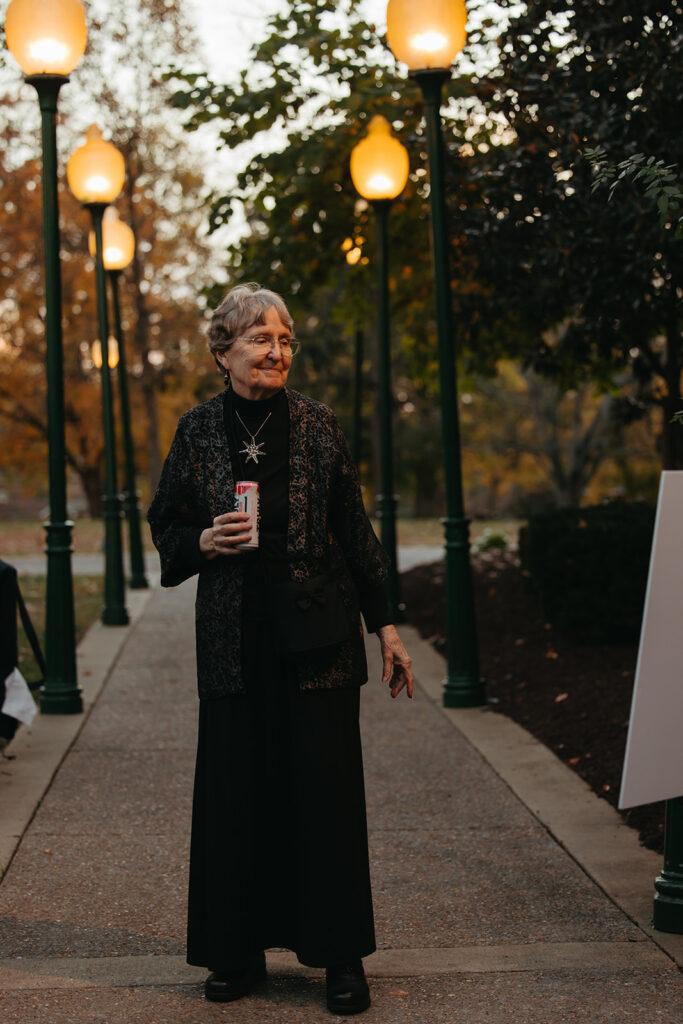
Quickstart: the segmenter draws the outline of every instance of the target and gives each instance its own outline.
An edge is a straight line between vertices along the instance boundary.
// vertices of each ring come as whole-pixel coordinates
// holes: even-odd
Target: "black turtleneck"
[[[286,545],[287,541],[289,494],[289,406],[284,388],[265,400],[250,400],[242,397],[230,389],[225,391],[223,411],[224,422],[235,480],[251,480],[260,483],[260,523],[258,556],[251,555],[258,571],[245,574],[245,613],[250,614],[263,607],[263,585],[267,582],[285,582],[288,578]],[[358,596],[368,632],[372,632],[391,622],[384,585],[363,588]],[[263,452],[256,463],[242,451],[251,442],[253,434],[257,444],[263,443]]]
[[[224,420],[235,480],[249,480],[259,482],[260,515],[259,548],[262,556],[271,561],[279,562],[285,558],[288,520],[289,464],[289,410],[285,392],[283,388],[270,398],[259,400],[245,399],[231,390],[225,391]],[[255,435],[256,445],[263,444],[263,452],[255,462],[243,451],[252,440]],[[282,574],[274,569],[277,576]]]

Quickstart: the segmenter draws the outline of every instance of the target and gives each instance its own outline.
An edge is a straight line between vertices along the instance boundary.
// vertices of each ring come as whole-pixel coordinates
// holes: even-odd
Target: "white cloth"
[[[3,713],[16,719],[26,725],[30,725],[36,713],[36,705],[29,688],[19,669],[15,668],[5,680],[5,698],[1,709]]]

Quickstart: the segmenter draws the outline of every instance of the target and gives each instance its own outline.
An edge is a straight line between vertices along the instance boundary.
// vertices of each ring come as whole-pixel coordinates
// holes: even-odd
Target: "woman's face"
[[[265,354],[254,349],[247,339],[252,338],[268,338],[275,343],[281,338],[291,338],[291,331],[280,319],[274,307],[270,307],[265,314],[263,323],[253,325],[245,330],[241,338],[235,340],[229,348],[222,352],[217,353],[217,359],[230,375],[232,388],[241,396],[248,399],[257,400],[270,397],[285,385],[292,359],[291,354],[284,355],[279,345],[273,345]]]

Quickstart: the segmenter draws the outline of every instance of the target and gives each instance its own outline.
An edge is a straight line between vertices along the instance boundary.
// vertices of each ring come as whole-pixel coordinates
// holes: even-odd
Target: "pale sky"
[[[205,50],[208,70],[216,82],[228,82],[234,80],[247,63],[251,45],[265,38],[265,23],[268,16],[287,6],[286,0],[223,0],[190,0],[196,11],[196,23],[201,42]],[[248,156],[251,146],[245,143],[239,155],[226,149],[216,152],[212,146],[204,168],[208,184],[222,192],[229,190],[239,167]],[[236,206],[229,224],[214,234],[212,240],[218,249],[226,242],[233,240],[243,232],[244,224],[241,209]],[[381,27],[386,27],[386,0],[365,0],[363,7],[365,16]],[[260,140],[251,147],[256,150],[262,147],[264,141]],[[204,134],[210,135],[211,129]]]
[[[197,12],[197,24],[200,36],[205,48],[210,70],[217,81],[228,81],[246,65],[249,49],[252,43],[263,38],[266,17],[287,5],[284,0],[232,0],[191,0]],[[363,5],[365,16],[379,26],[385,26],[387,0],[366,0]]]

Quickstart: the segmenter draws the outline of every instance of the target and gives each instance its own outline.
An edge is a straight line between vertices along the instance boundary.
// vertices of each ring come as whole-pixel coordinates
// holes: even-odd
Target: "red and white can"
[[[243,525],[251,531],[251,541],[235,546],[244,549],[254,549],[259,547],[259,484],[255,481],[237,481],[235,488],[235,511],[247,513],[250,519]]]

